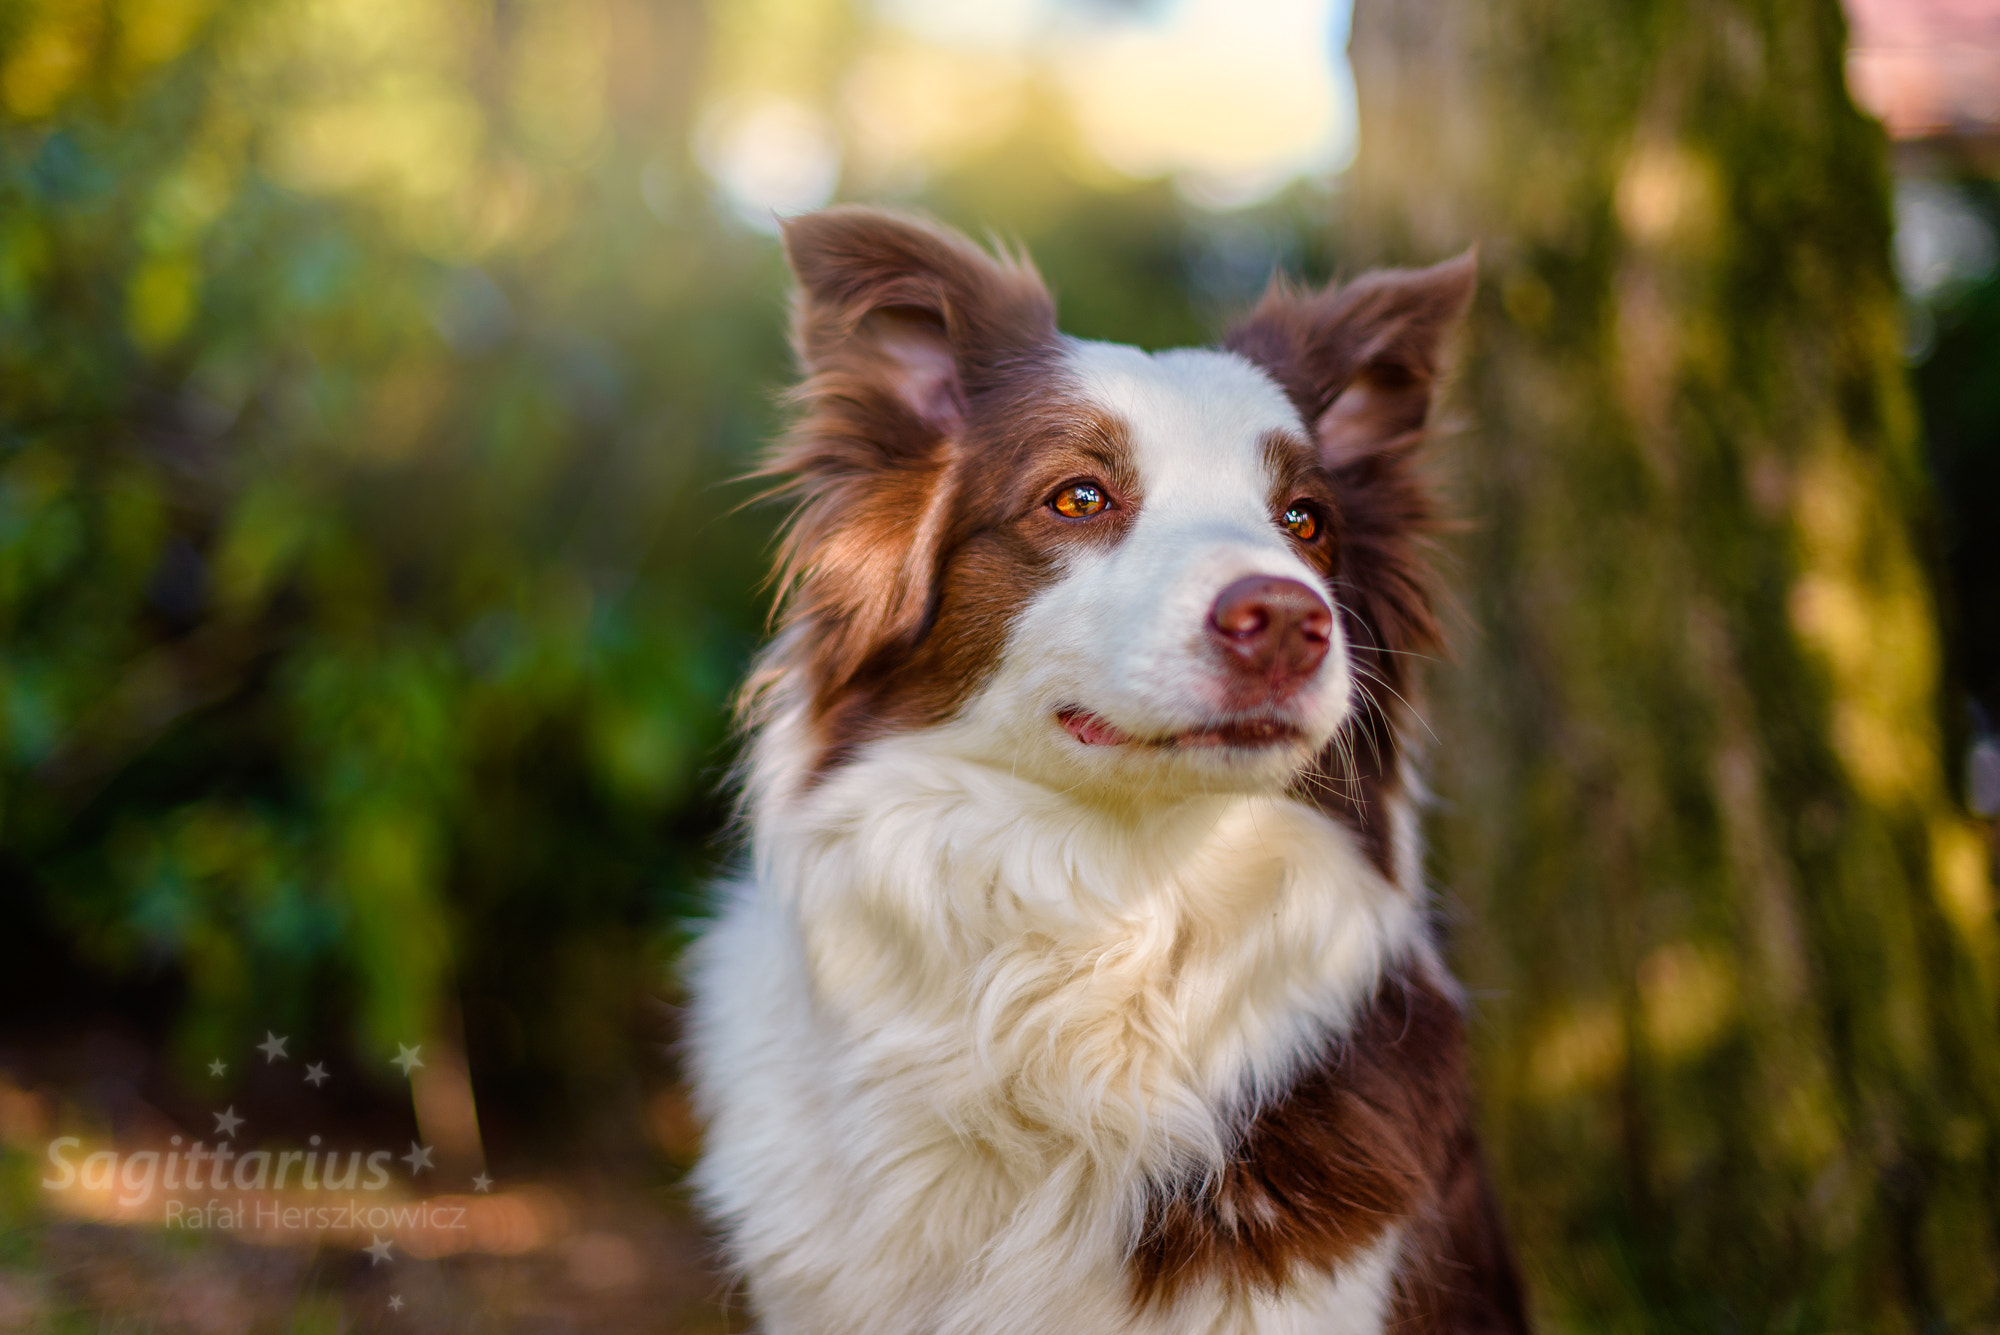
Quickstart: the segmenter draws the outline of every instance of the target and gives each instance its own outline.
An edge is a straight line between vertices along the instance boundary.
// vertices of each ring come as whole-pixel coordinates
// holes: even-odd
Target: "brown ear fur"
[[[990,257],[962,237],[924,221],[867,208],[841,207],[794,219],[785,225],[786,252],[798,281],[792,337],[806,377],[792,397],[801,415],[760,472],[786,480],[779,489],[799,499],[781,551],[779,585],[786,623],[809,619],[815,627],[811,666],[815,707],[822,707],[879,656],[908,648],[921,638],[932,614],[967,420],[985,394],[1055,341],[1054,306],[1038,275],[1024,259]]]
[[[1225,339],[1225,346],[1263,367],[1282,386],[1314,433],[1320,454],[1336,485],[1342,541],[1338,597],[1361,685],[1361,706],[1306,780],[1314,797],[1358,830],[1371,857],[1387,873],[1394,872],[1383,800],[1402,782],[1395,745],[1411,691],[1413,658],[1439,649],[1435,579],[1428,544],[1437,526],[1435,503],[1415,464],[1449,337],[1470,302],[1476,270],[1472,253],[1427,269],[1378,271],[1342,287],[1302,293],[1276,279],[1256,309]]]

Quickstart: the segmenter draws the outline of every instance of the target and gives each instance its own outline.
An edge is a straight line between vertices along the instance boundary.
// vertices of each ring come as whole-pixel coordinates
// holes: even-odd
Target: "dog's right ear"
[[[883,398],[929,435],[950,436],[963,427],[969,400],[1006,363],[1055,339],[1054,306],[1037,273],[1022,259],[995,260],[961,236],[923,221],[867,207],[837,207],[790,220],[783,225],[787,256],[799,284],[794,339],[808,375],[837,378],[846,392]]]
[[[959,235],[927,222],[867,208],[840,207],[796,218],[783,225],[787,254],[798,281],[793,338],[807,377],[793,394],[801,414],[762,471],[799,500],[785,536],[779,578],[784,620],[812,622],[811,652],[804,661],[818,711],[825,712],[858,680],[884,677],[924,637],[934,612],[956,496],[962,488],[967,423],[984,393],[1056,344],[1053,304],[1037,273],[1023,260],[995,259]]]

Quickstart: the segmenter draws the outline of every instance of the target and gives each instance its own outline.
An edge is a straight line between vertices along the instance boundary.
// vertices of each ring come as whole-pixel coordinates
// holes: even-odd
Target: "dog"
[[[1472,1126],[1460,999],[1437,955],[1419,864],[1412,666],[1438,648],[1432,502],[1415,463],[1445,349],[1475,286],[1472,256],[1307,292],[1278,281],[1218,349],[1153,352],[1065,337],[1034,267],[917,217],[843,206],[789,220],[783,239],[796,282],[797,419],[767,465],[796,502],[779,552],[777,629],[745,686],[741,803],[749,857],[689,958],[691,1068],[706,1141],[692,1181],[768,1335],[1464,1332],[1525,1331],[1522,1294]]]

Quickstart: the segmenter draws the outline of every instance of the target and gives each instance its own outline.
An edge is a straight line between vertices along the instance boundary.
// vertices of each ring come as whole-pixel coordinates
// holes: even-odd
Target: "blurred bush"
[[[546,1068],[589,1065],[574,1039],[602,969],[633,975],[662,926],[687,910],[719,812],[711,793],[728,692],[759,626],[753,588],[767,525],[725,487],[770,422],[768,387],[782,374],[780,266],[772,247],[706,210],[681,156],[698,13],[687,7],[543,3],[491,13],[453,3],[58,3],[0,17],[0,742],[6,974],[25,995],[66,957],[106,977],[164,976],[189,1056],[270,1025],[345,1026],[375,1047],[434,1030],[447,992],[493,999],[487,1025]]]
[[[758,587],[774,515],[733,484],[773,424],[784,378],[783,267],[766,215],[746,207],[716,146],[732,107],[824,105],[844,67],[909,69],[910,43],[844,3],[701,5],[693,0],[46,0],[0,10],[0,895],[0,983],[17,1018],[116,1008],[170,1032],[182,1069],[277,1024],[348,1037],[370,1050],[465,1023],[482,1091],[531,1116],[626,1076],[644,1004],[718,854],[728,694],[762,626]],[[1016,78],[1008,116],[923,172],[854,156],[848,189],[916,201],[967,227],[1025,239],[1060,294],[1070,329],[1156,345],[1199,341],[1280,262],[1325,268],[1330,201],[1312,186],[1227,218],[1190,210],[1166,183],[1134,184],[1095,161],[1048,86]]]

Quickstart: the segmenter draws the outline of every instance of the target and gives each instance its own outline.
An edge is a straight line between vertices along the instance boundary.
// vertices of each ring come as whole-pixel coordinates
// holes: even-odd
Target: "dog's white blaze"
[[[1084,548],[1068,557],[1060,576],[1021,613],[994,679],[964,712],[969,739],[986,759],[1061,787],[1092,785],[1128,791],[1265,790],[1281,785],[1336,732],[1349,707],[1352,683],[1349,652],[1336,621],[1324,663],[1291,700],[1265,712],[1302,734],[1293,745],[1184,751],[1078,746],[1053,721],[1056,709],[1078,705],[1137,738],[1162,738],[1211,726],[1223,711],[1224,667],[1207,641],[1209,617],[1219,592],[1242,576],[1269,575],[1298,580],[1332,601],[1332,592],[1276,521],[1262,439],[1273,431],[1304,432],[1287,398],[1263,372],[1234,354],[1190,349],[1154,354],[1116,345],[1071,342],[1066,367],[1074,392],[1127,424],[1142,493],[1133,524],[1115,545]]]
[[[1427,951],[1418,897],[1379,876],[1345,828],[1282,792],[1302,753],[1104,757],[1130,748],[1077,746],[1050,718],[1065,698],[1136,730],[1202,723],[1202,628],[1217,590],[1243,573],[1270,573],[1320,583],[1274,522],[1259,435],[1298,422],[1280,393],[1245,362],[1219,353],[1145,354],[1082,344],[1071,368],[1089,396],[1130,422],[1145,501],[1123,542],[1076,558],[1018,619],[993,680],[947,725],[872,740],[815,786],[800,783],[813,754],[799,680],[781,676],[746,769],[753,865],[694,954],[692,1050],[709,1130],[697,1185],[730,1232],[768,1333],[1270,1335],[1381,1330],[1397,1251],[1393,1233],[1328,1277],[1306,1278],[1277,1297],[1198,1288],[1167,1308],[1134,1310],[1125,1259],[1142,1215],[1146,1179],[1222,1163],[1231,1145],[1226,1116],[1247,1097],[1271,1097],[1370,994],[1386,962]],[[1343,651],[1332,653],[1299,705],[1316,742],[1344,713],[1349,672]],[[1104,764],[1128,764],[1119,785],[1085,783]]]
[[[1294,408],[1266,374],[1239,356],[1207,350],[1179,350],[1151,355],[1119,344],[1072,342],[1067,367],[1085,398],[1127,423],[1144,496],[1133,528],[1116,547],[1080,558],[1029,614],[1037,636],[1064,627],[1085,643],[1094,681],[1080,684],[1094,693],[1080,703],[1128,730],[1157,731],[1191,726],[1214,717],[1218,673],[1203,645],[1210,611],[1220,590],[1245,575],[1270,575],[1297,580],[1331,598],[1319,575],[1276,522],[1263,442],[1271,433],[1305,434]],[[1350,686],[1345,648],[1337,631],[1326,661],[1300,702],[1302,722],[1319,742],[1331,735],[1343,715]]]

